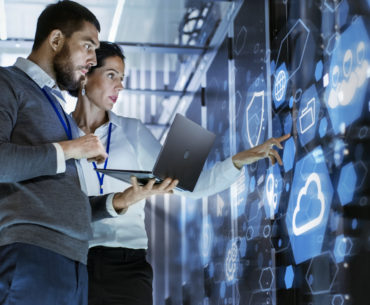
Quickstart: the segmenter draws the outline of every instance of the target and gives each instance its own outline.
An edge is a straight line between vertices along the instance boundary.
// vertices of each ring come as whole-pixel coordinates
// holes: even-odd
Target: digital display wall
[[[207,198],[193,200],[177,197],[156,198],[149,207],[150,258],[154,268],[154,304],[238,305],[255,304],[370,304],[370,204],[369,199],[370,79],[370,1],[363,0],[279,1],[250,1],[244,2],[234,22],[230,37],[225,39],[206,75],[205,89],[205,106],[201,106],[201,93],[197,94],[186,115],[203,125],[219,136],[206,163],[207,168],[237,152],[260,144],[270,137],[289,133],[293,136],[283,144],[284,148],[280,153],[285,165],[272,165],[267,159],[245,167],[241,176],[230,189]],[[201,111],[207,114],[201,118]]]

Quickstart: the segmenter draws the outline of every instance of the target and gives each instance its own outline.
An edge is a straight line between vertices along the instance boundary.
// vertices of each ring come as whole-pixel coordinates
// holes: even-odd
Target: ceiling
[[[77,2],[89,8],[97,17],[101,25],[100,39],[114,41],[121,45],[126,55],[126,75],[125,84],[126,90],[121,94],[115,110],[122,115],[139,118],[150,127],[158,138],[162,138],[175,112],[185,112],[195,90],[199,88],[201,78],[212,59],[212,55],[227,34],[228,26],[235,15],[242,1],[198,0],[86,0]],[[27,56],[31,49],[38,16],[46,5],[56,1],[38,0],[0,0],[0,65],[12,65],[18,56]],[[68,98],[71,102],[70,110],[74,108],[73,99]]]

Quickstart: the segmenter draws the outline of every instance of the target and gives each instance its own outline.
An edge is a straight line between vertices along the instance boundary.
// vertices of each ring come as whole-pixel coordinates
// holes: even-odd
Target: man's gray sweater
[[[91,236],[90,222],[92,209],[94,220],[110,216],[106,210],[106,196],[90,198],[90,204],[88,197],[81,191],[75,161],[71,160],[66,161],[66,173],[56,174],[57,166],[56,149],[52,143],[68,140],[64,129],[52,107],[38,85],[19,69],[14,67],[0,68],[0,246],[18,242],[31,244],[54,251],[73,260],[86,263],[88,247],[88,241]]]

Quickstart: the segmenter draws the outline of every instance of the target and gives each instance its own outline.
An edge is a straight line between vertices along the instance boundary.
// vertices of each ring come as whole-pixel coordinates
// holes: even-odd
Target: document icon
[[[304,107],[299,118],[301,135],[302,134],[303,134],[312,127],[315,123],[315,98],[312,98],[307,104],[305,108]]]

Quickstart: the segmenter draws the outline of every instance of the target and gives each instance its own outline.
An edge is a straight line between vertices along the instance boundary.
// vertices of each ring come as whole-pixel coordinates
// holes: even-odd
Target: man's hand
[[[232,157],[233,162],[235,166],[239,169],[243,167],[243,165],[253,163],[261,159],[269,157],[272,163],[272,164],[276,164],[276,159],[280,165],[282,165],[282,161],[277,151],[272,148],[275,146],[281,149],[283,148],[281,143],[289,138],[290,134],[285,135],[278,138],[270,138],[264,143],[260,145],[244,151],[238,153]]]
[[[115,194],[113,198],[113,206],[116,211],[120,212],[127,209],[128,207],[137,202],[147,198],[153,195],[160,195],[164,194],[173,193],[173,190],[177,185],[179,181],[175,179],[167,178],[160,184],[155,184],[155,179],[151,179],[146,185],[142,186],[139,185],[136,177],[132,175],[131,179],[132,187],[128,188],[123,192]]]
[[[98,163],[98,164],[103,163],[108,156],[104,148],[99,139],[95,134],[89,134],[73,140],[67,141],[58,142],[61,146],[64,152],[65,158],[67,160],[72,158],[75,159],[79,159],[86,158],[90,161],[94,161]]]

